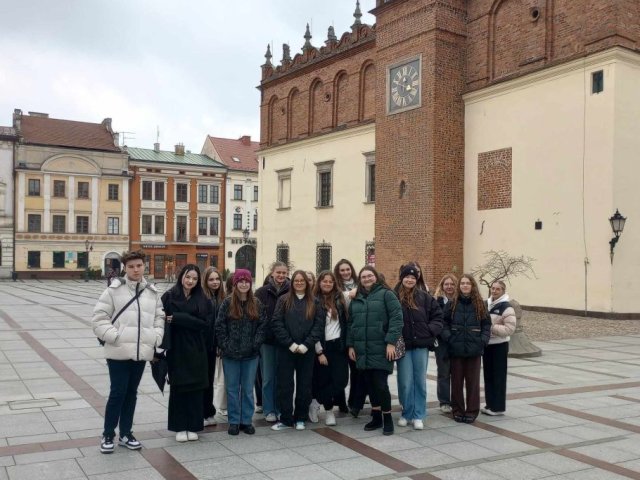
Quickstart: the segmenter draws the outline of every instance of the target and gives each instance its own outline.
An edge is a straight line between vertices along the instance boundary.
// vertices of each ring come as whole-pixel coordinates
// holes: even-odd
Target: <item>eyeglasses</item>
[[[361,275],[361,279],[364,279],[375,278],[375,275],[373,274],[369,274],[367,275]]]

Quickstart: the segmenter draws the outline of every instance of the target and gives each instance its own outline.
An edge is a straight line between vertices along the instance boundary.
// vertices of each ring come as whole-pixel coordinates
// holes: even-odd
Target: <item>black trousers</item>
[[[339,405],[344,396],[344,390],[348,382],[348,359],[347,354],[340,346],[340,339],[325,342],[325,347],[323,352],[327,359],[328,365],[320,365],[317,355],[314,363],[313,380],[313,396],[318,402],[324,406],[325,410],[331,410],[334,406]]]
[[[480,379],[481,357],[478,356],[474,357],[451,357],[451,400],[452,412],[454,416],[462,416],[466,415],[475,419],[478,416],[480,408]],[[466,391],[466,408],[465,405],[465,389]]]
[[[349,360],[348,361],[350,373],[348,404],[349,407],[356,410],[362,410],[368,393],[367,386],[364,375],[364,370],[357,369],[356,362]]]
[[[105,411],[103,436],[115,436],[115,428],[119,423],[119,432],[121,437],[131,433],[137,400],[137,390],[145,369],[146,361],[118,360],[107,359],[110,379],[110,392]]]
[[[168,430],[175,432],[187,431],[194,432],[202,431],[204,427],[202,406],[203,390],[198,390],[186,392],[175,392],[171,388],[169,397],[168,416]]]
[[[435,349],[435,357],[437,365],[437,395],[440,405],[451,405],[451,383],[450,362],[448,350],[448,344],[442,341],[439,341],[439,345]]]
[[[380,407],[383,412],[389,412],[391,409],[391,396],[388,384],[388,377],[390,373],[388,371],[379,369],[369,369],[361,371],[363,375],[366,387],[366,389],[369,393],[372,408]]]
[[[255,400],[256,406],[262,407],[263,403],[262,402],[262,377],[260,364],[257,369],[256,376],[254,384],[255,396]],[[258,362],[262,362],[261,358]],[[269,412],[265,412],[265,414],[267,413]]]
[[[304,354],[292,353],[287,348],[279,348],[277,352],[278,368],[276,376],[277,392],[277,405],[280,412],[280,420],[283,424],[291,426],[295,422],[308,420],[308,412],[312,395],[312,380],[315,352],[311,350]],[[295,388],[295,411],[293,400]]]
[[[214,381],[216,358],[216,347],[212,351],[207,352],[208,387],[203,391],[203,418],[208,418],[213,416],[217,413],[213,403],[214,387]]]
[[[507,372],[507,363],[509,347],[509,342],[486,345],[483,357],[483,370],[485,389],[486,406],[494,412],[504,412],[506,408]]]

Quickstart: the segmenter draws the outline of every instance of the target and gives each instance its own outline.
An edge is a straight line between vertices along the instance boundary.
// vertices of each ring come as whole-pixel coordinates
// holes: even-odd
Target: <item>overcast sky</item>
[[[175,143],[183,142],[188,150],[199,152],[207,134],[235,138],[248,133],[256,140],[259,136],[259,93],[257,89],[267,43],[273,43],[274,64],[281,59],[283,42],[290,43],[292,56],[301,51],[306,22],[312,24],[313,44],[318,47],[323,45],[329,25],[334,25],[338,37],[353,24],[354,0],[59,0],[0,0],[2,51],[0,63],[0,125],[11,126],[13,109],[50,113],[50,117],[93,122],[112,117],[115,131],[128,132],[126,145],[152,148],[159,125],[161,149],[172,149]],[[361,0],[362,21],[371,25],[376,19],[367,12],[375,6],[375,0]]]

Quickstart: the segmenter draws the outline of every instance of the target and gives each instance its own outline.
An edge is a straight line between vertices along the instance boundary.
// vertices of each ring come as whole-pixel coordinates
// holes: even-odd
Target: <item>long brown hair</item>
[[[333,272],[339,291],[344,291],[344,283],[341,276],[339,272],[339,268],[341,264],[346,264],[350,267],[351,271],[352,279],[357,285],[358,279],[356,276],[356,271],[352,263],[347,259],[343,258],[335,264]]]
[[[243,302],[240,297],[240,293],[236,287],[233,287],[231,295],[229,314],[230,318],[238,320],[242,318],[245,312],[242,304],[245,303],[246,307],[246,314],[249,319],[256,320],[259,318],[258,306],[257,301],[250,287],[246,295],[247,295],[246,302]]]
[[[225,296],[224,282],[223,281],[219,271],[214,267],[207,267],[204,272],[202,278],[202,288],[205,294],[208,299],[214,299],[218,305],[224,300]],[[208,285],[208,279],[212,273],[216,273],[220,281],[220,286],[217,291],[213,291]]]
[[[460,288],[460,284],[463,279],[468,279],[471,283],[471,292],[469,296],[476,313],[476,318],[480,320],[487,316],[487,309],[486,304],[481,295],[476,281],[471,274],[463,274],[457,284],[456,294],[452,306],[452,315],[455,310],[462,294]]]
[[[411,288],[404,287],[403,280],[400,280],[399,285],[397,291],[400,302],[403,306],[406,306],[411,309],[417,310],[418,308],[415,299],[416,289],[420,289],[418,282],[416,277],[416,284]]]
[[[391,290],[385,279],[383,275],[376,270],[374,266],[366,265],[359,271],[357,278],[357,290],[360,294],[364,295],[368,292],[362,286],[360,281],[361,275],[364,271],[369,271],[374,274],[376,279],[375,283],[380,284],[382,287]]]
[[[339,290],[335,275],[329,270],[324,270],[319,275],[314,290],[314,296],[319,300],[321,304],[326,310],[331,312],[331,318],[334,320],[338,319],[338,315],[336,302],[336,298],[338,298],[338,302],[342,305],[343,309],[346,315],[347,309],[345,300],[341,291]],[[333,289],[328,293],[323,292],[320,287],[321,282],[326,276],[330,277],[333,282]]]
[[[442,297],[446,297],[446,295],[444,291],[444,284],[446,280],[452,280],[452,281],[457,287],[458,283],[458,278],[452,273],[448,273],[443,276],[436,289],[434,295],[435,298]]]
[[[296,294],[294,286],[294,281],[298,275],[302,276],[305,282],[305,293],[306,309],[305,316],[307,320],[313,320],[315,313],[315,305],[310,282],[306,275],[306,272],[302,270],[296,270],[291,278],[291,287],[286,295],[284,302],[284,306],[286,311],[290,310],[293,306],[296,298]]]

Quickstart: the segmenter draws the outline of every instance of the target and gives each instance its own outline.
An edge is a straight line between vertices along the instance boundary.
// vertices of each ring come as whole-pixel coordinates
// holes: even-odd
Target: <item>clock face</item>
[[[416,59],[395,67],[389,68],[388,85],[388,109],[389,113],[393,113],[415,107],[420,106],[421,83],[420,64],[420,60]]]

